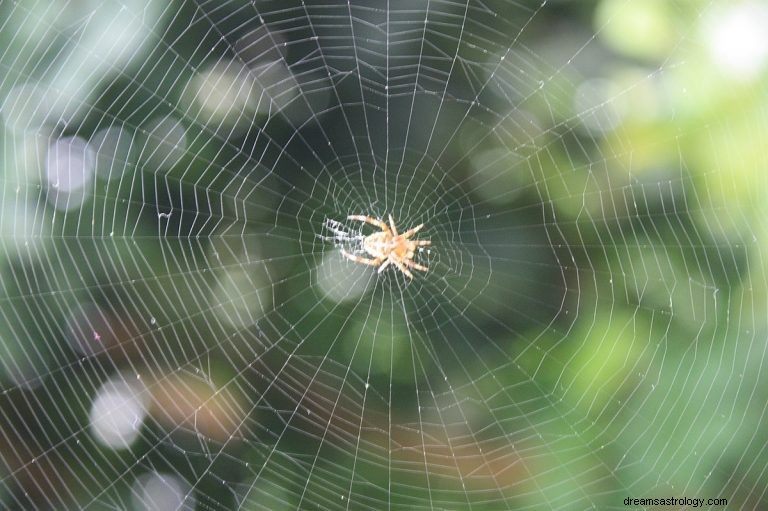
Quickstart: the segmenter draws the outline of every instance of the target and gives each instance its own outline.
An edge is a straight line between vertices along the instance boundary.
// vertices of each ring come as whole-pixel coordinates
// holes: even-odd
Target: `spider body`
[[[343,256],[355,262],[378,267],[379,274],[391,264],[395,266],[410,279],[414,278],[409,268],[425,272],[429,269],[413,261],[417,247],[431,245],[431,240],[414,240],[408,239],[422,229],[424,224],[419,225],[401,234],[397,230],[392,215],[389,215],[389,225],[382,221],[371,217],[360,215],[350,215],[347,219],[362,221],[378,227],[381,231],[370,234],[363,239],[363,249],[371,258],[360,257],[349,253],[342,249],[341,252]]]

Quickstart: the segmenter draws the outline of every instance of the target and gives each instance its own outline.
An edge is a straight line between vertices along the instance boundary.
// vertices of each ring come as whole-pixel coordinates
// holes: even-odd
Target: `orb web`
[[[130,0],[89,3],[32,0],[0,3],[2,159],[0,218],[0,411],[0,500],[5,507],[29,509],[622,509],[624,498],[726,498],[740,509],[765,506],[765,341],[763,260],[765,179],[759,171],[765,130],[765,95],[760,90],[766,42],[752,24],[768,18],[760,3],[602,1],[590,6],[563,3],[422,1],[363,2]],[[408,278],[392,266],[383,272],[341,257],[341,249],[365,256],[361,240],[376,229],[349,217],[394,218],[400,232],[424,223],[418,237],[432,242],[414,257],[429,270]]]

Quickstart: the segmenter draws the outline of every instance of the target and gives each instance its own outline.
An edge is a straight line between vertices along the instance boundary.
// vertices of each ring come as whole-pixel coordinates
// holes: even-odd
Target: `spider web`
[[[763,262],[765,178],[760,174],[766,98],[756,90],[766,42],[756,35],[743,47],[710,46],[713,31],[768,18],[758,3],[744,2],[737,13],[720,2],[604,1],[594,5],[567,2],[459,1],[321,2],[204,0],[79,2],[30,0],[0,3],[2,154],[0,222],[0,400],[0,499],[5,507],[29,509],[624,509],[624,498],[727,498],[736,509],[766,506],[766,336]],[[347,216],[391,216],[401,232],[424,223],[417,237],[432,242],[413,258],[430,269],[409,279],[392,266],[383,272],[342,258],[340,248],[366,257],[361,240],[376,230]],[[654,35],[624,47],[623,31]],[[718,64],[741,76],[734,91]]]

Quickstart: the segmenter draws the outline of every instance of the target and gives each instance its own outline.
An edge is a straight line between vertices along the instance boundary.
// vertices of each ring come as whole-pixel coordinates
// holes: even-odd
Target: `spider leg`
[[[393,260],[392,262],[397,266],[399,270],[403,272],[409,279],[413,279],[413,275],[412,274],[405,266],[402,262],[397,260]]]
[[[428,271],[428,267],[426,267],[415,262],[409,259],[406,259],[402,262],[406,265],[413,268],[424,272]]]
[[[389,258],[383,262],[379,267],[377,271],[377,273],[381,273],[389,266],[392,261]]]
[[[391,228],[391,231],[394,236],[398,236],[398,234],[394,221],[393,217],[390,213],[389,215],[389,220]]]
[[[431,241],[429,240],[415,240],[411,243],[415,243],[416,246],[424,246],[431,245]]]
[[[390,234],[390,230],[386,223],[374,218],[362,215],[349,215],[347,218],[350,220],[355,220],[365,222],[373,225]]]
[[[423,228],[424,224],[421,224],[407,231],[401,235],[404,238],[408,238]]]
[[[360,263],[372,266],[378,266],[381,262],[381,258],[372,259],[360,257],[349,253],[342,249],[340,251],[342,256],[354,262]]]

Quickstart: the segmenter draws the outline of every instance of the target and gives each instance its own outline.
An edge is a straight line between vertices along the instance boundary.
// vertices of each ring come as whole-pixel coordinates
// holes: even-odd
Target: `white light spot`
[[[739,78],[751,78],[764,69],[768,58],[768,32],[766,28],[768,24],[768,5],[756,2],[744,2],[734,6],[729,6],[725,12],[719,9],[714,11],[705,25],[706,29],[704,37],[708,43],[710,55],[716,66],[730,75]]]
[[[54,141],[49,148],[46,163],[45,175],[49,193],[48,199],[57,209],[64,210],[74,209],[81,206],[87,195],[94,171],[95,157],[85,140],[78,137],[66,137]]]
[[[131,495],[132,509],[136,511],[163,511],[167,510],[190,511],[195,508],[195,499],[190,494],[190,487],[185,481],[172,474],[155,472],[144,474],[137,478],[131,488]]]
[[[135,383],[130,383],[119,377],[104,383],[97,393],[92,404],[90,414],[90,427],[93,434],[100,443],[107,447],[115,449],[128,448],[137,438],[142,424],[147,414],[147,398],[142,395],[144,388]]]
[[[216,132],[228,136],[235,136],[243,133],[252,125],[255,116],[268,112],[269,101],[258,102],[264,90],[256,81],[251,71],[244,65],[231,61],[218,61],[205,69],[191,79],[186,91],[188,102],[194,104],[198,113],[196,117]]]
[[[214,292],[213,298],[214,302],[213,309],[225,322],[237,328],[242,328],[254,325],[264,314],[271,302],[269,289],[270,285],[266,271],[254,265],[247,265],[248,269],[238,268],[229,269],[220,275],[218,286]]]
[[[320,288],[327,297],[335,302],[354,301],[364,294],[373,281],[372,274],[375,270],[373,267],[351,261],[343,257],[339,251],[333,250],[326,253],[316,270],[317,282]]]

